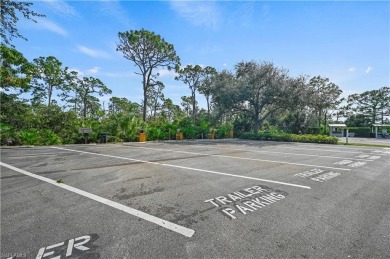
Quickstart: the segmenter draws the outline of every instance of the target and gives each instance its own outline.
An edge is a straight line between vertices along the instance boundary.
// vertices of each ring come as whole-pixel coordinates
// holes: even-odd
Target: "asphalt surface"
[[[229,140],[214,141],[155,142],[96,145],[76,145],[52,147],[1,149],[1,258],[390,258],[390,148],[354,147],[350,146]]]

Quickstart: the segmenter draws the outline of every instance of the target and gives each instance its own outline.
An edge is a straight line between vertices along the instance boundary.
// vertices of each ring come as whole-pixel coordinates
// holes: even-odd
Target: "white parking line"
[[[321,146],[321,149],[306,148],[298,148],[300,147],[309,146],[307,147],[311,147],[315,144],[311,143],[293,143],[297,146],[295,147],[294,147],[283,145],[286,144],[292,145],[292,142],[278,142],[268,141],[271,143],[280,143],[281,145],[274,146],[272,147],[279,148],[277,147],[284,148],[295,149],[299,150],[320,151],[330,152],[343,153],[354,153],[371,152],[379,149],[387,149],[385,148],[379,148],[381,147],[376,148],[362,147],[349,147],[339,146],[335,145],[335,146],[329,149],[322,149],[324,147],[328,147],[332,145]],[[251,147],[257,147],[261,146],[266,142],[254,142],[236,141],[232,141],[228,142],[228,141],[222,144],[231,144],[235,145],[237,144],[246,146]],[[210,141],[211,144],[214,141]],[[197,144],[201,144],[199,141]],[[219,145],[219,143],[216,144]]]
[[[341,148],[329,149],[312,149],[304,148],[288,147],[284,147],[283,145],[283,148],[286,148],[298,150],[318,151],[332,152],[339,153],[359,153],[361,154],[363,152],[371,152],[376,150],[378,149],[367,149],[359,151],[350,151],[353,150],[359,150],[357,149],[352,149],[340,147]]]
[[[156,217],[148,214],[144,212],[131,208],[121,204],[101,197],[96,195],[76,188],[62,183],[58,183],[51,179],[38,175],[31,173],[19,168],[0,162],[0,165],[8,168],[15,171],[48,183],[52,184],[56,186],[75,193],[88,198],[95,201],[99,202],[137,217],[153,223],[187,237],[191,237],[195,232],[194,230],[184,227],[162,219]]]
[[[228,148],[204,146],[200,146],[190,146],[192,147],[201,148],[205,148],[223,150],[242,151],[256,153],[270,153],[286,155],[304,156],[313,157],[330,158],[341,159],[345,159],[345,157],[327,156],[319,155],[305,154],[289,153],[272,151],[264,150],[252,150],[244,149]],[[372,159],[354,158],[349,158],[347,159],[362,161],[373,161]],[[159,149],[168,151],[177,152],[192,153],[187,151],[179,150],[175,150]],[[143,147],[135,145],[123,144],[126,146],[130,146],[138,148],[149,148],[147,147]],[[208,156],[220,156],[218,155],[208,154]],[[236,157],[232,156],[232,158],[236,158],[240,159],[240,157]]]
[[[312,148],[307,148],[304,146],[312,147],[312,145],[310,144],[301,143],[295,147],[287,146],[283,145],[279,146],[274,146],[277,147],[300,150],[319,151],[331,152],[340,153],[353,153],[372,152],[378,150],[385,149],[380,147],[375,148],[363,147],[348,147],[337,145],[331,145],[323,146],[319,145],[315,146],[319,148],[316,149]],[[327,149],[322,149],[322,148],[326,148]]]
[[[68,185],[62,183],[58,183],[51,179],[37,175],[4,163],[0,161],[0,165],[8,168],[15,171],[23,174],[40,180],[54,185],[80,195],[101,203],[125,212],[132,215],[153,223],[172,231],[183,235],[187,237],[191,237],[195,232],[195,231],[159,218],[143,212],[121,204],[101,197]]]
[[[230,176],[232,177],[248,179],[259,181],[272,183],[289,186],[298,187],[300,188],[311,189],[309,186],[306,186],[294,184],[283,182],[264,179],[233,174],[225,173],[214,171],[194,168],[186,167],[175,165],[155,162],[147,161],[142,160],[116,156],[96,153],[84,151],[75,150],[56,147],[52,147],[52,148],[61,150],[65,150],[75,152],[94,155],[114,158],[138,162],[163,166],[183,169],[202,172],[220,175]],[[351,169],[343,169],[348,171]]]
[[[167,151],[171,152],[182,153],[198,155],[206,156],[219,157],[235,159],[243,160],[247,160],[263,162],[274,163],[285,164],[303,166],[309,167],[324,168],[335,170],[351,171],[350,170],[350,169],[334,167],[315,165],[305,164],[299,163],[285,162],[281,161],[269,160],[250,158],[240,157],[231,156],[227,155],[209,154],[193,152],[185,151],[170,150],[166,149],[161,149],[145,147],[131,146],[133,147],[145,149],[155,150],[160,151]]]

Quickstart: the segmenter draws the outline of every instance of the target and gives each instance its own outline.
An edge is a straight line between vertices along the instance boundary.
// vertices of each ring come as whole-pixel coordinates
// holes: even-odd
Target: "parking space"
[[[1,253],[4,258],[191,258],[251,257],[282,258],[300,257],[309,258],[350,257],[355,258],[390,257],[390,174],[389,169],[390,149],[326,145],[229,140],[216,141],[200,141],[129,143],[114,145],[76,145],[22,149],[1,149]]]

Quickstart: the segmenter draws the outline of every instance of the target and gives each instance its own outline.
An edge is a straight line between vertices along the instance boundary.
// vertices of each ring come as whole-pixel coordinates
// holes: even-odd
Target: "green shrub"
[[[242,139],[250,139],[259,140],[274,141],[293,142],[316,143],[336,144],[338,143],[338,139],[339,138],[335,137],[320,135],[312,135],[308,134],[306,135],[302,135],[283,133],[278,133],[262,132],[255,134],[256,133],[251,133],[245,132],[247,133],[241,133],[238,137]]]
[[[10,126],[6,124],[0,123],[0,139],[1,145],[6,145],[8,144],[8,140],[14,140],[15,138],[15,133],[14,129]]]
[[[18,139],[21,144],[28,145],[39,145],[39,135],[37,130],[22,130],[24,131],[20,131],[18,135]]]
[[[349,133],[354,133],[355,135],[355,137],[364,137],[368,138],[370,137],[371,129],[370,127],[348,127]]]
[[[57,145],[62,143],[61,138],[53,132],[49,130],[40,130],[33,129],[29,130],[26,130],[20,131],[17,137],[20,144],[29,145]]]
[[[317,127],[309,127],[308,129],[307,127],[306,133],[309,134],[319,135],[321,132],[321,128]]]
[[[56,134],[50,130],[40,130],[42,131],[38,131],[39,137],[40,142],[39,145],[57,145],[62,143],[61,138]]]

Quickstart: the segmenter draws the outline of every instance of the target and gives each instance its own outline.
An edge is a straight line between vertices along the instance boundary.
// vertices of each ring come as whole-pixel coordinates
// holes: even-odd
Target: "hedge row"
[[[354,133],[355,135],[353,136],[358,137],[364,137],[366,138],[373,137],[371,133],[371,128],[369,127],[348,127],[349,133]]]
[[[247,133],[241,133],[238,137],[242,139],[265,140],[272,141],[295,142],[314,143],[337,144],[338,142],[338,138],[333,136],[333,137],[329,136],[319,135],[302,135],[283,133],[276,133],[262,132],[255,134],[256,133],[251,133],[245,132]]]

